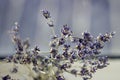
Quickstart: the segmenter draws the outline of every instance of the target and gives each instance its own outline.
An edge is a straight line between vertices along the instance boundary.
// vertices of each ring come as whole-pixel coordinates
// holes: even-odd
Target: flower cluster
[[[101,69],[109,65],[107,56],[104,56],[100,57],[101,49],[103,49],[105,43],[107,42],[114,36],[115,32],[110,33],[106,33],[105,35],[100,34],[97,38],[95,38],[88,32],[86,32],[82,33],[82,37],[78,37],[74,36],[72,31],[68,25],[63,25],[62,29],[61,30],[61,34],[60,36],[56,36],[54,29],[54,26],[53,21],[51,18],[50,12],[45,10],[43,10],[42,13],[45,18],[48,22],[47,23],[49,27],[53,30],[53,35],[50,42],[50,49],[47,53],[50,55],[44,56],[41,55],[42,53],[38,47],[36,46],[33,50],[29,49],[30,44],[28,39],[24,41],[21,40],[19,34],[18,36],[19,31],[19,27],[18,23],[15,23],[15,28],[11,31],[12,37],[12,39],[15,45],[16,52],[17,53],[12,56],[7,57],[5,60],[8,62],[14,62],[15,64],[32,65],[34,65],[33,66],[32,70],[37,74],[40,76],[34,77],[35,79],[38,78],[37,80],[61,80],[66,80],[63,74],[65,72],[67,72],[76,76],[79,75],[84,79],[82,80],[88,80],[92,78],[93,73],[94,73],[99,69]],[[80,69],[78,70],[75,68],[74,70],[72,67],[73,64],[77,62],[79,65]],[[17,67],[15,66],[12,71],[13,73],[17,73]],[[9,76],[6,76],[2,78],[9,78]],[[43,74],[46,76],[41,76],[41,74]],[[45,78],[45,77],[49,77],[46,79]]]

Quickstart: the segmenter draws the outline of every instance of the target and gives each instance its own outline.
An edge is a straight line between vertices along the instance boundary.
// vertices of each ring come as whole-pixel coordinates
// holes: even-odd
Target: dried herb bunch
[[[107,56],[101,56],[103,57],[98,56],[101,54],[101,49],[103,49],[104,45],[104,43],[108,42],[114,36],[115,32],[107,33],[104,35],[100,34],[97,38],[95,38],[88,32],[86,32],[82,33],[82,37],[78,37],[74,36],[69,26],[65,25],[63,25],[63,27],[61,30],[61,35],[59,36],[57,36],[54,30],[54,24],[49,11],[45,10],[43,10],[42,13],[45,18],[47,21],[48,26],[51,28],[53,34],[50,42],[50,49],[48,52],[49,55],[43,56],[41,51],[40,50],[37,46],[33,49],[32,50],[29,48],[30,44],[29,45],[29,40],[27,39],[24,41],[22,41],[19,35],[19,27],[18,23],[15,23],[15,27],[14,28],[11,32],[12,40],[13,41],[15,45],[16,52],[17,53],[12,56],[7,57],[5,60],[8,62],[12,62],[15,64],[19,64],[28,66],[29,65],[33,65],[32,70],[38,75],[33,77],[36,80],[66,80],[63,74],[65,72],[72,74],[76,76],[78,75],[82,77],[83,79],[84,80],[88,80],[92,78],[92,74],[96,72],[98,69],[102,69],[103,68],[108,66],[106,65],[109,65]],[[72,68],[73,66],[72,65],[76,63],[79,64],[79,69],[73,68]],[[18,72],[16,67],[11,71],[14,73]],[[4,78],[6,78],[5,76]]]

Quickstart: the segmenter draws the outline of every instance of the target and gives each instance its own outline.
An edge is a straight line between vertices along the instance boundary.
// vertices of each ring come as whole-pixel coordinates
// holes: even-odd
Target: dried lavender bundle
[[[14,64],[14,66],[12,70],[10,70],[11,72],[17,74],[19,71],[17,64],[23,65],[27,67],[29,69],[30,73],[33,78],[33,80],[66,80],[64,75],[62,74],[65,72],[75,75],[77,78],[77,76],[81,76],[83,79],[84,80],[89,80],[91,79],[93,74],[99,69],[101,69],[108,66],[109,65],[107,56],[101,56],[103,57],[98,56],[101,54],[101,49],[103,49],[105,43],[110,41],[110,39],[114,36],[115,32],[107,33],[103,35],[101,34],[96,38],[95,38],[88,32],[86,32],[82,33],[82,37],[78,37],[74,36],[69,26],[65,25],[63,25],[63,27],[61,30],[61,35],[59,36],[55,33],[54,28],[55,27],[49,11],[45,10],[43,10],[42,13],[45,18],[47,21],[48,26],[52,29],[53,34],[50,43],[50,50],[46,53],[50,54],[47,56],[43,56],[41,55],[42,53],[38,47],[36,46],[33,50],[29,49],[30,44],[28,39],[24,41],[20,38],[19,33],[19,27],[18,23],[15,23],[15,27],[14,28],[11,32],[12,41],[13,41],[15,46],[16,52],[13,56],[10,56],[5,59],[5,62],[12,64]],[[6,75],[2,77],[2,80],[9,80],[11,79],[10,75],[6,74]],[[79,69],[74,68],[72,64],[77,63],[79,68]]]

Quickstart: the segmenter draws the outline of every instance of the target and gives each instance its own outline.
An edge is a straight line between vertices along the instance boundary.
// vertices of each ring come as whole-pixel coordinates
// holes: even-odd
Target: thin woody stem
[[[51,27],[53,37],[54,36],[56,36],[54,27]]]

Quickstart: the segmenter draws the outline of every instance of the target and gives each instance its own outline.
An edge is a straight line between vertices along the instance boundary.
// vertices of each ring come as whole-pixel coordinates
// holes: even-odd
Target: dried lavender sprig
[[[83,34],[83,39],[80,39],[80,38],[76,38],[80,40],[77,40],[77,43],[79,41],[81,45],[82,44],[82,46],[79,47],[80,49],[79,49],[81,51],[81,50],[84,50],[84,48],[86,48],[86,46],[88,46],[88,48],[92,49],[94,51],[89,53],[89,51],[86,51],[86,49],[85,49],[85,55],[82,56],[82,57],[85,57],[87,53],[88,55],[90,55],[94,53],[95,55],[92,55],[94,57],[100,53],[98,51],[99,49],[102,49],[104,47],[102,46],[103,42],[109,41],[110,38],[114,35],[114,33],[106,34],[101,39],[100,38],[99,39],[98,38],[95,40],[96,41],[95,43],[93,42],[93,36],[90,35],[90,33],[85,33]],[[62,30],[62,35],[64,36],[65,35],[65,36],[69,34],[69,28],[66,27],[65,25],[63,30]],[[88,78],[88,77],[83,77],[84,80],[86,80],[92,77],[91,73],[88,72],[87,75],[91,77]],[[68,54],[68,52],[66,52],[66,54]],[[93,45],[90,44],[93,43]],[[68,50],[68,49],[65,49],[65,50]],[[93,72],[96,72],[92,70]],[[62,53],[65,54],[65,53]],[[73,72],[73,71],[70,71]],[[96,42],[98,42],[96,43]],[[81,74],[81,75],[83,75]],[[71,36],[71,35],[70,35]],[[75,40],[76,41],[76,40]],[[102,42],[102,43],[101,42]],[[89,54],[88,53],[89,53]],[[65,67],[64,67],[65,68]],[[93,68],[94,69],[94,68]]]
[[[103,44],[111,39],[114,34],[115,34],[114,32],[110,33],[106,33],[105,35],[100,35],[96,38],[92,38],[94,37],[88,32],[85,32],[83,33],[81,38],[73,36],[73,34],[69,27],[70,26],[64,25],[62,29],[61,30],[61,34],[63,34],[59,37],[54,35],[56,35],[53,31],[53,38],[51,42],[50,41],[50,46],[51,50],[47,52],[53,54],[50,56],[46,56],[44,57],[40,55],[42,53],[38,47],[36,47],[32,50],[29,50],[29,45],[27,41],[22,41],[18,36],[18,34],[19,28],[16,27],[15,31],[14,29],[13,32],[14,32],[13,35],[14,36],[19,40],[14,40],[16,44],[17,45],[18,45],[17,51],[15,55],[13,55],[10,61],[13,61],[13,63],[18,63],[26,65],[31,72],[31,75],[33,75],[32,70],[36,73],[40,75],[43,74],[45,74],[49,76],[48,78],[49,78],[57,80],[65,80],[65,78],[59,75],[66,71],[67,72],[75,75],[79,75],[83,77],[83,80],[87,80],[92,78],[92,74],[96,72],[97,69],[101,69],[109,65],[107,61],[108,61],[107,57],[96,57],[99,56],[101,51],[99,50],[103,49],[104,45]],[[50,23],[48,23],[49,27],[53,28],[54,27],[53,22],[51,19],[50,13],[47,11],[41,11],[43,12],[43,16],[49,21],[50,19]],[[81,70],[77,70],[75,69],[69,70],[74,62],[79,62]],[[31,70],[29,66],[31,64],[33,65],[33,69]],[[62,50],[60,53],[59,48],[62,48]],[[57,68],[57,71],[54,71],[54,68]],[[15,25],[15,26],[19,26],[18,25],[16,22]],[[70,43],[74,44],[75,45],[71,45]],[[23,50],[20,49],[22,46]],[[16,67],[14,70],[16,71]],[[13,37],[12,37],[13,39],[15,38]],[[80,65],[83,64],[82,66]],[[46,77],[45,75],[44,77]]]
[[[65,27],[64,25],[62,31],[61,29],[62,36],[61,38],[57,37],[53,39],[51,47],[53,48],[51,49],[55,49],[53,52],[57,54],[53,59],[53,60],[52,64],[53,63],[55,59],[56,61],[57,59],[61,62],[62,61],[64,61],[61,66],[60,63],[56,63],[55,61],[55,65],[53,64],[53,66],[55,66],[57,65],[58,67],[58,71],[60,66],[60,69],[63,69],[68,72],[75,73],[77,72],[75,71],[68,71],[67,68],[69,68],[65,62],[67,60],[72,59],[74,61],[75,58],[76,60],[75,56],[70,54],[69,53],[69,49],[71,49],[71,47],[69,48],[65,46],[64,44],[65,44],[71,37],[73,42],[73,39],[76,44],[80,43],[79,44],[79,46],[78,44],[76,49],[74,48],[76,51],[77,52],[79,52],[80,50],[79,58],[76,58],[82,60],[83,60],[84,65],[87,63],[89,63],[85,66],[89,66],[87,65],[91,66],[91,70],[90,68],[89,71],[82,72],[82,70],[85,71],[82,69],[86,69],[87,71],[87,68],[84,68],[84,66],[83,67],[80,72],[81,73],[76,73],[79,75],[83,76],[83,78],[84,80],[88,80],[88,79],[92,78],[92,73],[96,72],[97,68],[101,68],[99,67],[102,66],[105,64],[106,66],[106,61],[107,63],[106,59],[104,60],[103,58],[102,60],[95,57],[98,55],[99,55],[99,50],[103,48],[104,46],[103,47],[104,42],[105,42],[109,41],[110,37],[111,39],[112,37],[114,34],[115,33],[106,34],[101,37],[97,38],[94,39],[92,35],[91,37],[91,34],[86,32],[84,33],[82,38],[73,37],[71,34],[72,34],[72,33],[66,24]],[[62,54],[63,55],[58,57],[57,55],[61,55],[56,53],[59,53],[57,52],[56,51],[56,48],[58,50],[60,45],[64,45],[64,48],[64,51],[66,51]],[[43,14],[46,19],[51,18],[50,14],[51,13],[47,12],[48,15],[47,16]],[[95,59],[95,61],[91,61],[94,59]],[[62,41],[60,40],[62,37]],[[102,62],[102,64],[100,63],[98,62]],[[51,27],[49,24],[48,25]],[[66,36],[67,34],[67,38]],[[64,58],[65,57],[67,58]]]
[[[56,36],[54,26],[54,24],[49,11],[45,10],[42,10],[42,13],[45,18],[46,18],[48,26],[51,27],[52,32],[53,36]]]

